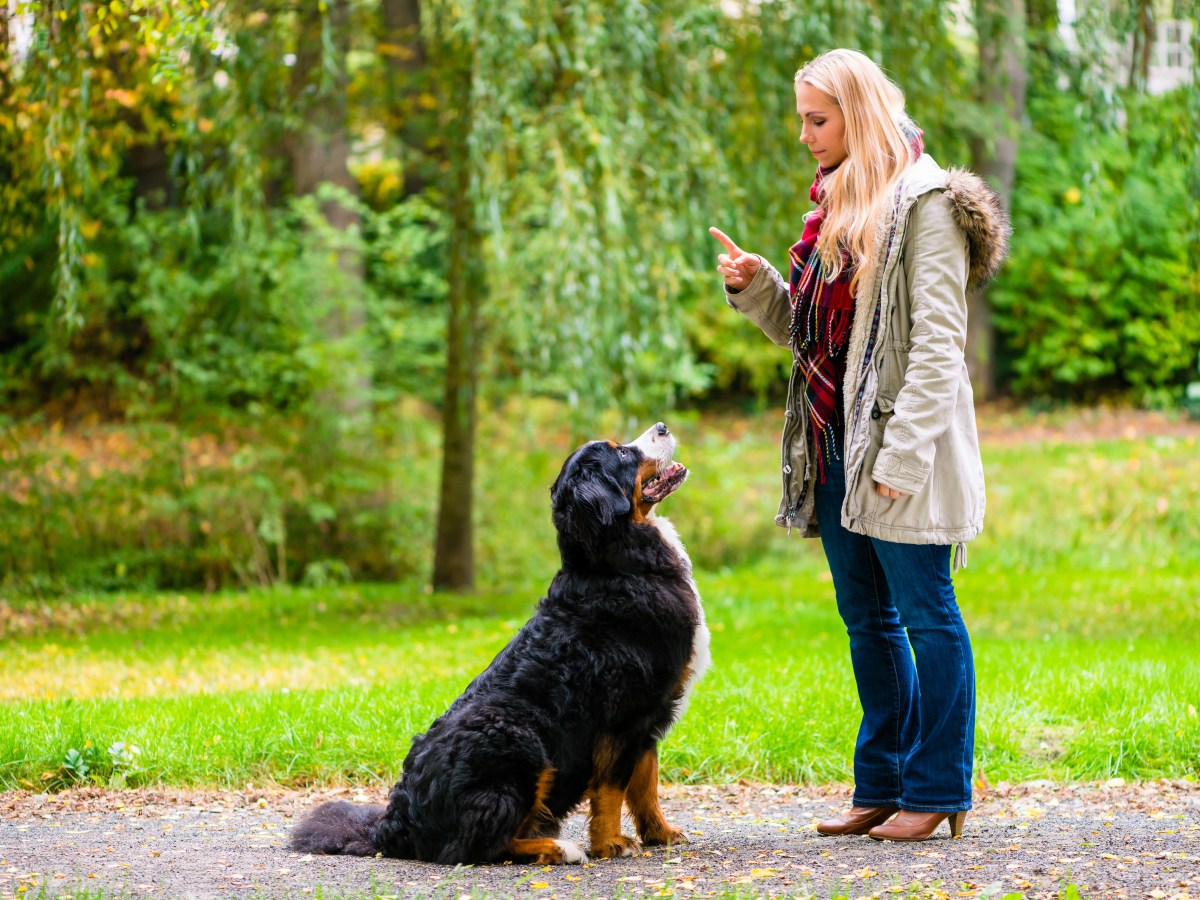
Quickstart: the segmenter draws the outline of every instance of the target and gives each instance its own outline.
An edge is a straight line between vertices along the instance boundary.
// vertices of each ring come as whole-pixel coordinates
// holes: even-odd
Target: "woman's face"
[[[847,156],[844,142],[845,120],[842,112],[833,99],[809,83],[802,81],[796,84],[797,112],[802,122],[801,142],[807,145],[820,165],[827,168],[840,164]]]

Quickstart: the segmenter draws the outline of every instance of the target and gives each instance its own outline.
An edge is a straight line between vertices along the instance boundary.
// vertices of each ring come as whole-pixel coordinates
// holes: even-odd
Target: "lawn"
[[[0,788],[58,787],[82,779],[119,785],[155,782],[228,786],[392,781],[412,736],[438,715],[526,618],[554,570],[553,542],[544,490],[561,455],[556,450],[509,461],[501,479],[483,484],[483,560],[506,559],[476,596],[431,595],[420,581],[200,594],[79,594],[49,602],[13,596],[0,603],[5,639],[0,668]],[[976,774],[991,780],[1195,777],[1200,774],[1200,523],[1200,456],[1195,435],[1127,440],[998,442],[984,451],[990,503],[985,534],[971,548],[969,568],[955,576],[960,604],[972,634],[979,676]],[[818,544],[790,536],[770,524],[776,483],[773,420],[684,422],[680,458],[694,469],[692,481],[664,506],[692,551],[713,639],[714,665],[694,694],[690,711],[662,746],[663,778],[669,781],[848,781],[858,712],[846,645]]]

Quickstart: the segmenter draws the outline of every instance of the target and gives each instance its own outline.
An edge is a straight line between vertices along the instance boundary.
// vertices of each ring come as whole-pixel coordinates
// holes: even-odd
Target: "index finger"
[[[739,258],[743,253],[732,240],[720,230],[715,227],[710,227],[709,233],[726,247],[733,259]]]

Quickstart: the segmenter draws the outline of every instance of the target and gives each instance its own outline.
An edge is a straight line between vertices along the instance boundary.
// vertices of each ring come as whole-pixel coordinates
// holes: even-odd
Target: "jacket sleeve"
[[[726,301],[730,307],[742,313],[761,329],[768,338],[781,347],[789,347],[789,328],[791,316],[788,287],[776,269],[764,258],[759,256],[761,264],[747,288],[737,292],[726,291]]]
[[[909,293],[911,324],[909,359],[902,386],[895,399],[894,414],[887,424],[880,449],[872,470],[874,480],[911,495],[924,489],[935,461],[935,441],[951,424],[964,363],[967,328],[966,292],[968,253],[965,235],[953,219],[950,202],[941,191],[932,191],[916,202],[910,226],[912,241]]]

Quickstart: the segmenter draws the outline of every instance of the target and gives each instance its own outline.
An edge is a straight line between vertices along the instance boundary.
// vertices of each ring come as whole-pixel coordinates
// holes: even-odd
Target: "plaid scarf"
[[[855,273],[848,253],[843,252],[843,268],[834,280],[825,280],[821,256],[815,252],[824,213],[820,205],[823,180],[838,167],[819,167],[809,193],[817,208],[806,217],[801,239],[790,250],[789,294],[792,314],[789,333],[794,357],[804,379],[803,401],[808,413],[810,447],[814,454],[820,483],[825,483],[830,460],[838,460],[845,432],[841,400],[846,368],[845,354],[853,321],[854,297],[850,287]],[[910,122],[904,128],[915,161],[924,151],[923,132]]]
[[[845,352],[853,318],[854,300],[850,285],[854,272],[848,254],[843,253],[843,269],[833,281],[825,280],[822,260],[816,249],[824,212],[820,205],[806,217],[801,239],[789,251],[790,262],[789,291],[792,316],[789,331],[794,357],[804,380],[803,402],[807,411],[811,447],[815,456],[819,481],[825,483],[829,460],[840,458],[839,447],[844,430],[840,399],[845,372]],[[810,189],[810,200],[819,204],[823,179],[837,167],[826,168],[818,166],[815,180]]]

